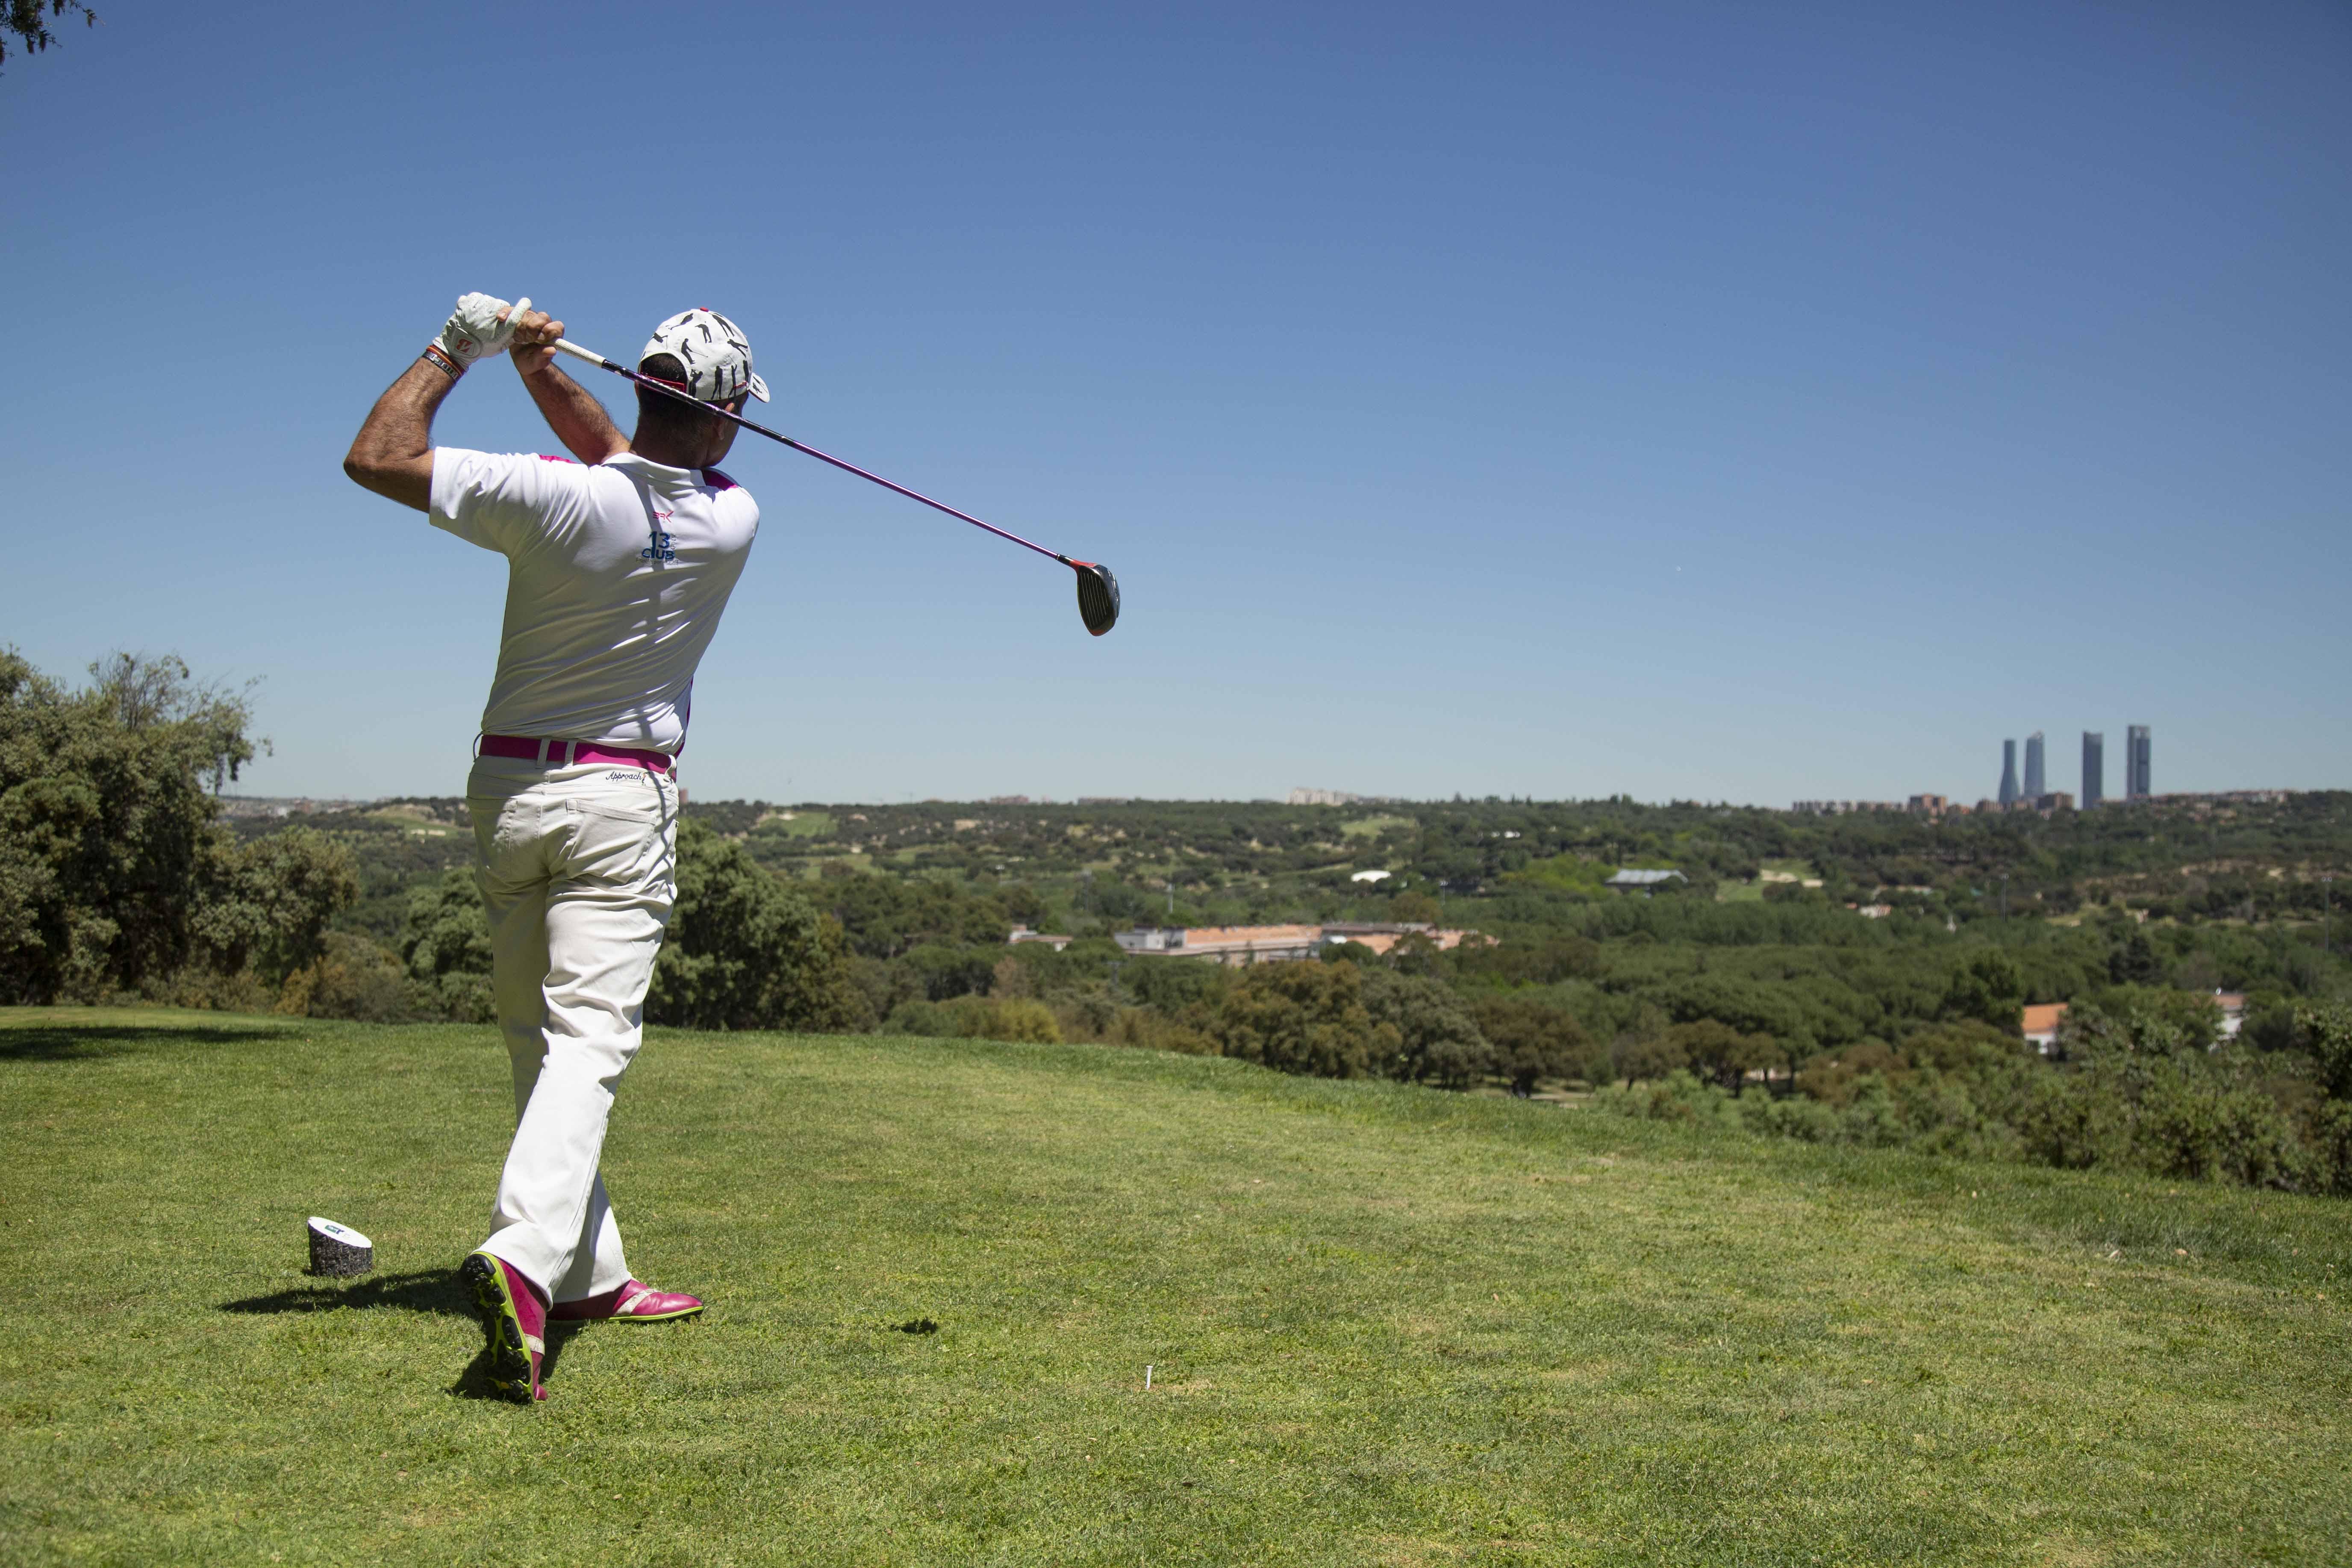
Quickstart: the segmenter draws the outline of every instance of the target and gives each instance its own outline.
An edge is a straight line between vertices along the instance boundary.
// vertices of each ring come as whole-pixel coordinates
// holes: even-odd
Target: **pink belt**
[[[590,743],[538,738],[484,734],[477,750],[479,756],[533,761],[550,766],[625,764],[642,766],[657,774],[668,775],[675,764],[672,756],[656,751],[603,747]]]

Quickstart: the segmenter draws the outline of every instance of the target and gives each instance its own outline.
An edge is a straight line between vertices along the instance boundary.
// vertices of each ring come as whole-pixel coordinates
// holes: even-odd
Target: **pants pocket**
[[[569,804],[574,820],[570,857],[572,876],[619,885],[646,886],[665,903],[670,903],[675,822],[663,812],[575,801]]]

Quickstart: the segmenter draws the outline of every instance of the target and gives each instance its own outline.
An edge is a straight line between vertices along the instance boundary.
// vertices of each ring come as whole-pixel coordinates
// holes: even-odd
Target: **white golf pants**
[[[643,1005],[674,898],[678,792],[675,782],[640,768],[605,764],[548,768],[528,761],[480,758],[468,779],[468,800],[492,948],[495,1007],[510,1057],[519,1123],[497,1191],[488,1251],[514,1266],[559,1302],[615,1289],[631,1278],[598,1166],[615,1089],[640,1045]]]

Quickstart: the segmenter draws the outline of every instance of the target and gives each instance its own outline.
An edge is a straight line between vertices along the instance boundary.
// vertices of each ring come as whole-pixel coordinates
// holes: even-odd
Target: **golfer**
[[[640,1045],[643,1004],[675,897],[678,754],[687,738],[693,679],[754,542],[759,512],[750,495],[713,467],[730,450],[736,426],[642,388],[635,433],[625,440],[598,402],[552,363],[562,323],[483,294],[467,294],[423,354],[375,404],[347,455],[344,469],[359,485],[425,513],[434,526],[509,559],[509,582],[499,654],[467,793],[493,952],[495,1007],[510,1057],[519,1124],[495,1193],[490,1235],[461,1268],[483,1318],[493,1383],[523,1402],[546,1397],[538,1379],[547,1321],[676,1320],[702,1310],[697,1298],[658,1291],[632,1278],[598,1163],[615,1089]],[[509,350],[538,409],[577,460],[432,447],[430,427],[436,407],[474,364]],[[767,398],[743,334],[724,317],[698,308],[665,321],[646,345],[639,371],[740,414],[745,395]]]

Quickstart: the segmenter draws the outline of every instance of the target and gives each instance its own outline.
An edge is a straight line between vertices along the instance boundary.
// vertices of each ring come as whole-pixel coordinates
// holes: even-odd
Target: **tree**
[[[15,37],[20,51],[26,54],[43,53],[57,40],[47,26],[48,20],[79,13],[87,26],[94,26],[97,15],[81,0],[47,0],[46,16],[42,0],[7,0],[6,8],[0,12],[0,61],[6,58],[10,36]]]
[[[2161,978],[2161,965],[2145,929],[2136,929],[2111,953],[2109,959],[2110,980],[2118,984],[2153,985]]]
[[[169,975],[195,955],[205,901],[241,886],[234,839],[217,819],[216,788],[255,755],[245,699],[194,681],[184,662],[124,655],[91,667],[92,684],[78,692],[62,688],[12,651],[0,654],[0,998],[14,1001],[95,1000]],[[238,923],[224,916],[223,932]]]
[[[1780,1047],[1769,1034],[1744,1033],[1715,1019],[1701,1019],[1673,1026],[1665,1034],[1669,1043],[1678,1048],[1692,1069],[1736,1095],[1740,1091],[1749,1069],[1767,1067],[1783,1058]]]
[[[1362,1003],[1362,973],[1350,963],[1280,963],[1257,965],[1246,970],[1226,995],[1214,1027],[1223,1054],[1290,1072],[1340,1079],[1366,1076],[1374,1070],[1376,1048],[1371,1017]],[[1389,1056],[1402,1041],[1391,1040]]]
[[[492,953],[484,903],[474,874],[453,868],[436,881],[412,889],[399,950],[409,973],[436,1003],[445,1016],[466,1022],[491,1022],[496,1016],[491,990]]]
[[[1401,891],[1391,900],[1389,912],[1391,920],[1398,922],[1437,924],[1443,918],[1442,909],[1436,899],[1423,890]]]
[[[324,955],[327,927],[334,913],[356,900],[358,877],[351,851],[312,829],[298,826],[221,851],[210,858],[191,924],[199,952],[210,968],[232,975],[250,965],[263,982],[274,986]]]
[[[2341,1002],[2299,1007],[2294,1012],[2295,1037],[2314,1058],[2323,1091],[2335,1100],[2352,1102],[2352,1006]]]
[[[1974,954],[1954,969],[1940,1007],[1941,1016],[1948,1018],[1974,1018],[2000,1028],[2019,1028],[2025,992],[2024,980],[2016,963],[2001,952],[1988,950]]]
[[[1361,987],[1362,1003],[1373,1026],[1375,1051],[1385,1047],[1391,1055],[1372,1061],[1373,1071],[1408,1081],[1433,1081],[1454,1089],[1470,1087],[1492,1070],[1493,1051],[1469,1007],[1451,987],[1425,976],[1381,971],[1364,973]]]
[[[646,1011],[648,1021],[702,1029],[857,1030],[870,1026],[871,1015],[849,972],[841,927],[752,860],[744,847],[692,817],[680,823],[677,844],[677,895],[667,940],[656,963]]]
[[[1604,1056],[1597,1058],[1590,1039],[1572,1014],[1526,996],[1489,995],[1476,999],[1472,1007],[1480,1030],[1493,1047],[1492,1070],[1507,1080],[1515,1096],[1528,1097],[1540,1079],[1581,1078],[1591,1082],[1607,1075],[1610,1067]]]
[[[1628,1086],[1638,1080],[1663,1079],[1687,1065],[1687,1056],[1668,1032],[1648,1037],[1631,1033],[1620,1036],[1612,1047],[1612,1062],[1615,1072],[1624,1079]]]

